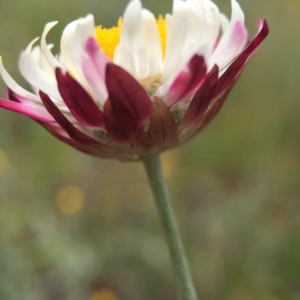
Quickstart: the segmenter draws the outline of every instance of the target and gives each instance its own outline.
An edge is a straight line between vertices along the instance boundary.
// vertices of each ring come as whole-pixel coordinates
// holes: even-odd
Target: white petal
[[[21,87],[16,82],[9,74],[5,69],[2,62],[2,58],[0,56],[0,73],[4,81],[8,88],[9,88],[17,94],[29,100],[36,102],[41,102],[40,98],[36,95],[35,95]]]
[[[229,21],[227,17],[228,16],[223,15],[225,14],[220,14],[220,19],[222,32],[223,34],[225,33],[229,26]]]
[[[43,32],[41,38],[41,50],[43,55],[51,67],[54,69],[58,67],[61,68],[63,68],[61,64],[59,62],[53,55],[49,47],[47,46],[46,37],[48,33],[48,32],[59,22],[55,21],[46,24]]]
[[[247,41],[247,31],[244,25],[244,13],[239,5],[236,0],[232,0],[232,14],[230,23],[226,31],[220,41],[220,42],[211,58],[210,65],[209,67],[212,68],[215,63],[221,68],[223,68],[242,51]]]
[[[84,51],[85,44],[88,39],[88,38],[96,36],[95,35],[94,29],[95,31],[95,24],[93,15],[89,14],[85,18],[81,18],[79,21],[77,28],[75,37],[74,42],[74,46],[78,46],[79,51],[78,52],[80,58],[83,50]]]
[[[220,13],[218,8],[212,1],[208,0],[185,0],[193,9],[194,13],[197,17],[195,22],[197,26],[197,30],[195,32],[197,35],[198,46],[200,49],[204,43],[209,47],[209,51],[212,52],[217,40],[219,35],[221,22],[222,22],[222,26],[226,26],[226,20]]]
[[[207,28],[205,14],[203,6],[198,0],[187,0],[187,1],[191,6],[196,16],[196,22],[198,34],[198,37],[200,48],[202,44],[206,42],[206,26]]]
[[[209,48],[207,44],[203,44],[198,48],[197,53],[198,55],[203,56],[203,57],[205,61],[206,65],[208,65],[210,53],[209,52]]]
[[[82,58],[82,69],[85,77],[94,94],[96,99],[103,105],[108,97],[108,93],[106,87],[105,79],[106,67],[109,60],[100,50],[98,45],[95,39],[90,38],[87,42],[85,48],[86,54]]]
[[[39,67],[43,73],[47,74],[48,79],[54,84],[56,84],[56,79],[54,70],[50,65],[43,54],[41,53],[41,49],[39,46],[35,46],[32,50],[31,56],[33,60]],[[50,49],[54,46],[52,45],[48,45],[48,48]]]
[[[247,30],[243,24],[239,22],[237,22],[233,30],[230,38],[225,45],[221,45],[222,47],[219,46],[211,58],[209,64],[209,69],[210,69],[216,64],[219,66],[220,70],[225,71],[225,69],[224,69],[234,58],[240,54],[247,42],[248,33]]]
[[[57,58],[59,62],[63,67],[64,70],[67,70],[67,66],[61,53],[59,53]]]
[[[156,20],[154,16],[149,10],[143,9],[142,12],[143,24],[145,44],[147,53],[148,61],[148,73],[145,75],[148,77],[154,76],[161,73],[162,61],[162,50],[159,33],[157,26]]]
[[[230,26],[238,21],[242,22],[244,25],[245,19],[245,17],[243,11],[240,6],[238,2],[235,0],[233,0],[231,1],[232,5],[232,13],[230,22],[231,22]]]
[[[198,34],[199,30],[198,26],[197,18],[190,3],[178,0],[174,0],[173,13],[174,14],[166,16],[167,30],[167,47],[162,76],[162,83],[175,77],[181,68],[186,65],[187,61],[196,53],[199,42],[199,38]]]
[[[38,64],[34,60],[32,56],[32,46],[36,41],[38,39],[34,39],[28,46],[25,51],[21,53],[19,61],[19,67],[20,71],[23,76],[31,85],[47,94],[52,97],[58,100],[62,100],[56,84],[53,84],[49,79],[46,73],[45,73],[40,69]]]
[[[205,15],[206,27],[206,39],[205,37],[206,42],[209,47],[210,51],[212,51],[217,41],[219,35],[220,29],[220,15],[218,7],[212,2],[210,1],[204,1],[203,6],[204,11]]]
[[[226,45],[231,36],[233,30],[235,25],[238,21],[244,24],[244,14],[240,6],[236,0],[233,0],[231,1],[232,5],[232,10],[231,19],[228,27],[222,38],[218,47],[218,48],[224,46],[222,45]]]
[[[78,76],[78,72],[77,70],[78,68],[73,57],[73,41],[76,29],[78,23],[78,19],[68,24],[64,30],[62,35],[60,49],[61,47],[61,54],[64,61],[67,67],[74,75],[74,76]]]
[[[121,66],[133,76],[136,78],[138,78],[135,70],[135,66],[133,58],[131,51],[123,47],[119,44],[120,45],[117,45],[115,50],[114,53],[114,63]]]
[[[94,19],[92,15],[89,15],[84,18],[72,22],[68,24],[63,32],[61,40],[61,52],[63,60],[67,67],[67,68],[75,77],[86,89],[90,90],[82,72],[81,67],[81,60],[84,53],[84,49],[86,40],[90,37],[94,37]]]
[[[114,58],[115,62],[132,74],[135,78],[139,79],[143,79],[147,74],[148,70],[146,60],[147,62],[147,57],[144,38],[142,19],[142,6],[140,0],[132,0],[128,5],[125,11],[123,18],[121,34],[120,41],[118,48],[115,52]]]

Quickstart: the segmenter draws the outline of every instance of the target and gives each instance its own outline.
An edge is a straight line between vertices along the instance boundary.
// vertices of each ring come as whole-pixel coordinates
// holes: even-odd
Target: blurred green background
[[[200,300],[300,300],[300,89],[300,0],[241,0],[251,38],[256,34],[256,18],[266,18],[270,26],[270,35],[248,64],[243,74],[219,115],[201,135],[179,149],[163,155],[164,167]],[[154,300],[175,300],[177,296],[166,246],[142,165],[137,163],[123,164],[116,161],[102,160],[86,156],[58,141],[29,118],[0,109],[0,299],[7,300]],[[54,52],[58,51],[59,39],[65,24],[92,11],[98,23],[108,27],[115,25],[128,0],[65,0],[61,1],[39,0],[0,0],[0,54],[8,71],[26,88],[17,70],[18,55],[33,38],[40,35],[46,22],[58,19],[59,23],[47,39],[56,45]],[[144,5],[156,14],[169,12],[171,8],[171,0],[144,0]],[[217,4],[226,14],[230,14],[230,0],[217,0]],[[4,98],[4,85],[0,79],[0,95]]]

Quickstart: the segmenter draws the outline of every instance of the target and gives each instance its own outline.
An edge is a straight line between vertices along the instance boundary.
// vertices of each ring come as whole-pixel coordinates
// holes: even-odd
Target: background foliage
[[[271,34],[250,62],[219,116],[201,136],[177,150],[164,155],[164,166],[200,299],[215,300],[300,300],[300,184],[300,131],[299,126],[300,104],[299,94],[300,56],[299,29],[300,5],[298,0],[239,0],[246,14],[246,21],[252,38],[256,31],[256,17],[268,19]],[[121,299],[140,300],[174,300],[176,295],[166,247],[143,169],[141,164],[125,164],[88,157],[59,142],[28,118],[0,109],[0,299],[7,300],[84,300],[116,300]],[[6,67],[20,83],[26,86],[17,71],[17,59],[20,51],[34,38],[40,35],[46,22],[54,20],[61,21],[48,38],[55,44],[54,53],[58,50],[59,39],[62,29],[70,21],[91,12],[95,15],[97,23],[108,27],[115,25],[128,0],[66,0],[62,1],[38,0],[0,0],[0,51]],[[157,14],[170,11],[171,0],[144,0],[143,4]],[[230,10],[229,0],[216,2],[228,15]],[[0,94],[4,97],[4,84],[0,82]]]

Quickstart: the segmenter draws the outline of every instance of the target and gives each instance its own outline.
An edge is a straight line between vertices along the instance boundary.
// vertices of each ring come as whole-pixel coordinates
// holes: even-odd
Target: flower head
[[[248,60],[268,34],[268,24],[259,20],[259,31],[256,37],[247,44],[248,36],[244,21],[244,14],[236,0],[232,0],[232,13],[230,22],[211,0],[174,0],[172,13],[156,19],[152,13],[142,7],[140,0],[131,0],[117,26],[110,29],[95,26],[92,14],[72,22],[66,26],[61,39],[61,53],[55,57],[46,41],[47,33],[57,22],[47,23],[42,34],[39,47],[34,45],[38,39],[33,40],[21,54],[19,61],[20,72],[32,87],[34,93],[25,90],[14,81],[4,68],[0,59],[0,73],[7,86],[7,95],[10,100],[0,99],[0,106],[28,116],[36,120],[57,138],[79,150],[92,155],[107,158],[116,158],[120,160],[141,160],[146,156],[176,147],[199,133],[215,117],[241,73]]]

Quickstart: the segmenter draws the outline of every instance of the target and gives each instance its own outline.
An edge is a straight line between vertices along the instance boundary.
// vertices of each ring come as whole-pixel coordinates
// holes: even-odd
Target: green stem
[[[191,276],[188,264],[180,236],[176,219],[172,207],[163,174],[159,155],[148,156],[144,161],[144,163],[148,177],[156,202],[158,211],[168,244],[174,272],[177,281],[180,297],[181,300],[197,300],[197,296],[195,290]]]

